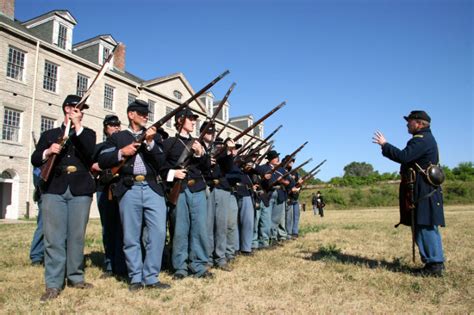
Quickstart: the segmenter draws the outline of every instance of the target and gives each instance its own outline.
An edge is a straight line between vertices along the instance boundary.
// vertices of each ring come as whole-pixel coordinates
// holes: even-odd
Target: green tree
[[[345,166],[344,169],[344,177],[348,176],[361,177],[367,177],[374,173],[374,169],[372,165],[368,163],[364,162],[351,162],[351,163]]]

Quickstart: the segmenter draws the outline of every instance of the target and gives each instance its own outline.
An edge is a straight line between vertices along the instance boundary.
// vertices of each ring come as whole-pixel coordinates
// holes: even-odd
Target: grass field
[[[160,281],[173,285],[170,290],[162,291],[146,290],[131,294],[127,289],[127,283],[113,279],[100,279],[101,271],[102,250],[99,220],[93,220],[88,224],[86,254],[86,280],[94,284],[96,288],[86,291],[66,288],[57,299],[42,305],[38,300],[44,289],[43,268],[30,266],[28,255],[29,244],[35,226],[34,222],[15,224],[0,224],[0,313],[54,312],[59,313],[192,313],[314,313],[318,312],[351,313],[375,312],[380,313],[408,312],[413,313],[473,313],[474,307],[474,206],[456,206],[446,208],[447,227],[441,230],[445,249],[447,273],[444,278],[424,278],[414,276],[411,272],[412,268],[421,266],[418,256],[416,265],[411,262],[410,231],[408,227],[392,228],[398,217],[398,211],[393,208],[335,211],[328,210],[324,218],[315,217],[310,211],[302,212],[301,237],[273,250],[257,252],[253,257],[238,257],[232,272],[214,271],[216,278],[207,280],[189,278],[179,281],[173,281],[170,274],[161,272]]]

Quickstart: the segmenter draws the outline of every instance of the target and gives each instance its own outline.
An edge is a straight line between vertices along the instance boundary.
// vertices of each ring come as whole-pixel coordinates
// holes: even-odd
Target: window
[[[114,91],[114,87],[111,86],[107,84],[105,84],[104,95],[104,108],[109,110],[113,110],[113,105]]]
[[[58,37],[58,46],[63,49],[66,49],[67,39],[67,27],[61,24],[59,24]]]
[[[149,108],[148,120],[149,122],[153,122],[154,121],[155,105],[155,101],[151,100],[148,100]]]
[[[180,100],[182,97],[182,93],[177,90],[176,89],[173,93],[173,95],[174,95],[176,99]]]
[[[130,93],[128,95],[128,105],[135,101],[137,96]]]
[[[197,137],[201,136],[200,135],[200,131],[201,123],[200,119],[197,119],[196,122],[195,132]]]
[[[10,141],[19,142],[20,120],[21,112],[9,108],[5,108],[4,113],[3,125],[2,132],[2,140],[6,140]]]
[[[206,98],[206,109],[209,115],[212,116],[214,113],[214,109],[213,102],[211,98]]]
[[[105,47],[103,47],[103,53],[102,64],[104,64],[110,53],[110,49]]]
[[[8,77],[21,81],[23,81],[23,77],[25,60],[25,54],[24,52],[12,47],[9,47],[9,52],[7,68],[7,77]]]
[[[223,121],[227,122],[229,118],[228,117],[228,110],[227,106],[224,106],[222,109]]]
[[[47,61],[45,63],[44,73],[43,86],[44,89],[49,91],[56,92],[57,79],[58,73],[58,66],[54,64]]]
[[[40,133],[44,133],[43,132],[54,128],[55,126],[55,121],[54,119],[43,116],[41,116],[41,126]]]
[[[172,126],[172,120],[174,119],[169,119],[166,123],[166,127],[171,128]],[[169,107],[166,107],[166,115],[168,115],[171,111],[172,113],[173,109]]]
[[[77,80],[77,89],[76,93],[77,95],[82,97],[87,90],[88,86],[88,77],[78,73]]]

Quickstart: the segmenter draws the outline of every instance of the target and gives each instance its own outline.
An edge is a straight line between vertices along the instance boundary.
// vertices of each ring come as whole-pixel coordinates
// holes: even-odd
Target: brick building
[[[88,101],[92,107],[85,112],[84,124],[97,132],[97,142],[103,140],[102,121],[106,114],[116,114],[122,122],[126,122],[126,108],[129,103],[138,97],[149,102],[151,113],[149,117],[150,123],[157,120],[194,94],[194,90],[182,72],[158,77],[151,80],[144,80],[126,71],[125,67],[126,45],[117,42],[111,34],[99,35],[78,43],[73,43],[74,29],[78,22],[71,13],[66,10],[52,11],[23,22],[14,19],[14,0],[0,0],[0,115],[1,119],[0,146],[0,218],[15,219],[27,215],[35,215],[36,207],[33,202],[32,166],[29,161],[34,148],[33,133],[38,140],[42,131],[59,126],[62,122],[63,116],[61,106],[66,95],[71,94],[81,95],[89,86],[108,54],[115,46],[119,45],[113,59],[113,66],[95,87]],[[198,123],[204,121],[206,115],[210,116],[219,102],[212,92],[208,92],[189,106],[200,115]],[[235,127],[229,115],[230,104],[228,102],[218,118],[218,129],[230,120],[230,124],[224,136],[235,136],[244,125],[248,126],[252,123],[241,124],[241,117]],[[258,126],[250,136],[263,138],[263,126]],[[169,134],[175,133],[171,120],[164,127]],[[97,216],[98,212],[94,201],[90,216]],[[247,141],[248,137],[244,137],[241,142]],[[217,74],[210,74],[210,80]],[[206,114],[199,108],[205,108]]]

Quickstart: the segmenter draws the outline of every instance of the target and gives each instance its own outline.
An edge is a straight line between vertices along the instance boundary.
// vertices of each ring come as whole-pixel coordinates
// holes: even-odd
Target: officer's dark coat
[[[421,168],[425,169],[431,164],[438,164],[439,160],[438,149],[437,144],[431,132],[430,128],[424,128],[415,134],[408,142],[405,148],[401,150],[386,142],[382,147],[382,154],[386,157],[396,162],[401,164],[400,171],[402,175],[406,174],[409,168],[413,168],[416,172],[416,181],[414,195],[416,210],[416,224],[421,225],[445,225],[443,206],[443,200],[441,188],[437,189],[429,183],[423,174],[419,172],[415,164],[416,162]],[[405,197],[400,194],[400,205],[402,205]],[[433,190],[437,190],[433,194],[427,197]],[[404,221],[400,223],[406,224]]]
[[[74,128],[72,128],[68,139],[63,149],[57,157],[55,164],[48,181],[42,185],[42,193],[59,194],[64,194],[68,186],[71,192],[74,196],[92,195],[95,191],[95,182],[89,170],[92,164],[92,158],[94,149],[96,142],[96,133],[91,129],[84,127],[79,136],[75,134]],[[63,136],[65,127],[64,124],[60,127],[48,130],[42,133],[37,145],[36,150],[32,153],[31,162],[35,167],[40,167],[44,163],[42,153],[47,149],[61,137]],[[68,174],[64,171],[67,166],[74,166],[78,169],[76,172]]]
[[[154,138],[154,145],[152,150],[148,151],[144,142],[137,151],[145,165],[147,174],[146,175],[147,179],[146,179],[152,190],[161,196],[164,196],[164,192],[162,184],[157,181],[158,171],[164,163],[164,157],[161,134],[157,133]],[[107,140],[99,155],[98,159],[99,165],[101,169],[107,169],[116,166],[121,162],[118,158],[118,151],[122,148],[134,142],[136,137],[128,130],[124,130],[119,132],[112,134]],[[136,157],[136,155],[131,158],[130,157],[122,168],[121,167],[119,180],[113,184],[113,190],[114,196],[120,198],[124,193],[132,187],[127,179],[128,178],[133,175],[133,169]]]
[[[216,159],[216,164],[210,166],[210,168],[203,173],[204,177],[210,189],[216,188],[221,189],[226,191],[230,191],[231,187],[225,175],[231,170],[233,163],[233,159],[232,155],[228,155],[226,151],[225,153],[219,155]],[[206,152],[209,157],[211,156],[213,147],[212,146],[208,147],[202,142],[203,147],[205,148]],[[214,181],[218,179],[218,184],[215,186]]]
[[[191,156],[189,163],[186,168],[188,170],[186,178],[182,183],[181,191],[182,193],[187,186],[191,192],[198,192],[203,190],[206,188],[206,184],[204,180],[203,173],[207,172],[210,168],[210,158],[206,153],[199,157]],[[182,166],[177,165],[182,152],[187,148],[184,146],[189,144],[196,139],[192,138],[186,138],[177,134],[175,137],[171,137],[166,139],[163,144],[165,155],[165,161],[163,166],[160,171],[164,180],[166,181],[168,173],[170,169],[180,169]],[[194,180],[194,185],[188,187],[187,182],[190,180]]]

